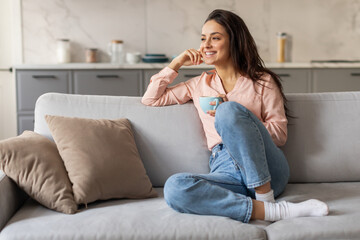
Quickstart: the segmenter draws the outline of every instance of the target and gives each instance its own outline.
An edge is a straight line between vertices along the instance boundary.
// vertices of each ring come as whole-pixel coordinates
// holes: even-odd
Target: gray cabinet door
[[[140,96],[143,90],[142,81],[142,70],[95,70],[97,71],[89,70],[78,70],[74,72],[73,78],[74,80],[74,93],[79,94],[102,95],[129,96]]]
[[[33,131],[34,129],[34,116],[32,115],[20,115],[18,118],[18,134],[21,134],[23,131],[28,130]]]
[[[171,85],[170,83],[169,86],[173,86],[181,82],[187,81],[188,80],[194,77],[199,76],[204,72],[208,71],[210,69],[180,69],[178,73],[178,75]],[[161,69],[153,69],[151,70],[146,70],[144,71],[144,75],[145,91],[150,81],[151,77],[161,71]]]
[[[284,92],[289,93],[304,93],[311,92],[311,69],[272,69],[275,73],[279,75],[282,81]],[[177,77],[172,84],[168,86],[172,86],[181,82],[186,81],[192,78],[200,75],[204,72],[211,70],[209,69],[180,69]],[[145,91],[149,83],[151,76],[159,72],[160,68],[155,70],[144,70],[145,84]]]
[[[313,69],[313,86],[314,92],[327,92],[348,91],[360,91],[360,69]]]
[[[309,69],[283,69],[278,68],[274,69],[270,69],[274,72],[279,76],[282,81],[283,89],[284,93],[306,93],[311,92],[311,70]]]
[[[180,69],[179,71],[179,75],[177,77],[174,81],[172,85],[174,85],[178,83],[186,81],[194,77],[200,76],[203,72],[209,71],[211,69]]]
[[[52,92],[67,93],[69,92],[70,71],[46,71],[38,70],[34,71],[20,70],[16,71],[17,93],[17,108],[18,112],[33,112],[37,98],[41,95],[48,92]]]

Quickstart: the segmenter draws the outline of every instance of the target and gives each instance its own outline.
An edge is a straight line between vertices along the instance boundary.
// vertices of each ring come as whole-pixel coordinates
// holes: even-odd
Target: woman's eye
[[[213,37],[213,40],[220,40],[220,38],[218,37]]]
[[[201,41],[205,41],[205,38],[201,38]]]

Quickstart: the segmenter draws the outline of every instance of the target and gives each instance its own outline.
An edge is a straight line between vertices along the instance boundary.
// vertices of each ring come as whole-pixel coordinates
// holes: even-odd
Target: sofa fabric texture
[[[155,197],[156,193],[153,188],[139,155],[134,139],[130,122],[125,118],[113,120],[101,119],[93,119],[75,118],[46,115],[45,117],[55,141],[56,145],[63,160],[71,182],[75,200],[77,204],[85,204],[99,200],[105,200],[115,198],[140,198]]]
[[[16,183],[13,181],[0,170],[0,232],[2,231],[1,230],[6,224],[9,220],[14,214],[22,205],[27,198],[28,200],[28,195],[22,190],[18,187]]]
[[[163,197],[163,192],[161,188],[157,188],[159,197],[140,200],[114,200],[89,204],[88,209],[70,216],[55,212],[50,212],[40,205],[30,199],[16,214],[10,221],[7,227],[0,233],[0,239],[36,240],[47,239],[66,240],[70,239],[77,240],[114,240],[119,239],[154,240],[185,239],[207,240],[232,239],[266,239],[266,232],[262,229],[255,226],[246,224],[224,217],[204,216],[188,214],[182,214],[175,211],[168,207]],[[21,228],[21,232],[16,230]]]
[[[360,181],[360,166],[359,162],[360,158],[360,126],[359,122],[360,110],[360,92],[341,92],[337,93],[288,94],[289,107],[295,118],[289,118],[288,131],[288,139],[286,144],[282,148],[288,160],[290,168],[290,182],[327,182],[350,181]]]
[[[88,205],[88,209],[73,215],[68,215],[48,210],[31,199],[27,201],[7,223],[0,233],[0,240],[11,239],[180,239],[360,239],[359,221],[360,217],[360,167],[359,163],[360,149],[360,125],[358,121],[360,114],[360,92],[336,93],[287,94],[289,108],[294,118],[289,119],[288,132],[288,141],[282,148],[288,160],[291,173],[290,182],[283,193],[275,200],[282,201],[300,202],[310,198],[318,199],[327,203],[330,209],[329,215],[322,217],[308,217],[282,220],[277,222],[255,221],[245,224],[225,217],[192,215],[179,213],[168,207],[163,198],[162,188],[155,188],[159,196],[155,198],[99,201]],[[48,93],[38,99],[35,111],[35,132],[52,139],[52,135],[45,120],[45,115],[51,115],[95,119],[112,119],[127,118],[131,123],[137,148],[149,177],[153,184],[161,187],[169,176],[179,172],[208,173],[209,169],[208,163],[210,153],[207,148],[203,130],[195,109],[191,102],[186,104],[163,107],[148,107],[141,104],[140,97],[88,96]],[[10,184],[6,175],[0,182],[0,192],[14,192],[14,184]],[[11,201],[15,195],[0,195],[0,204]],[[0,214],[0,222],[7,221]]]
[[[137,97],[91,96],[60,94],[45,94],[38,99],[35,111],[35,132],[51,138],[51,134],[44,119],[45,114],[100,119],[98,118],[115,119],[125,117],[129,119],[132,124],[136,143],[145,167],[152,182],[155,186],[162,187],[168,177],[178,172],[209,173],[208,163],[210,152],[207,148],[203,129],[195,108],[192,103],[162,107],[152,107],[144,106]],[[355,92],[335,93],[287,94],[288,105],[294,118],[289,118],[288,131],[288,141],[282,148],[289,163],[291,183],[351,181],[360,181],[360,164],[358,164],[360,153],[360,139],[356,133],[360,132],[360,126],[358,120],[360,113],[360,92]]]
[[[29,195],[48,208],[68,214],[72,214],[76,212],[77,206],[74,200],[71,184],[68,177],[62,160],[59,154],[55,143],[43,136],[31,131],[25,131],[22,135],[5,140],[0,141],[0,165],[2,170],[22,189]]]
[[[140,200],[115,200],[99,202],[89,205],[87,210],[73,215],[67,215],[46,209],[32,200],[27,201],[25,205],[20,209],[10,221],[0,235],[0,240],[9,239],[35,240],[42,239],[55,239],[64,240],[68,239],[81,240],[90,239],[95,240],[130,239],[159,240],[164,239],[225,239],[277,239],[286,240],[353,239],[360,239],[360,230],[358,220],[360,216],[360,204],[359,197],[360,183],[348,182],[342,183],[323,183],[289,184],[284,192],[277,200],[285,200],[298,202],[311,198],[315,198],[328,202],[330,209],[330,216],[320,217],[310,217],[284,220],[273,223],[262,221],[251,221],[247,224],[232,220],[226,217],[208,216],[178,213],[167,206],[163,197],[162,188],[157,188],[158,197]]]

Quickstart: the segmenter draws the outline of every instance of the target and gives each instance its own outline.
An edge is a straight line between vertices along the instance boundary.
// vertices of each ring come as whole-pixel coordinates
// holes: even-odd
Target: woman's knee
[[[164,198],[168,205],[175,209],[179,211],[181,211],[181,206],[185,201],[186,203],[188,188],[189,190],[192,181],[191,174],[185,173],[177,173],[168,178],[165,184],[164,189]]]
[[[222,126],[228,127],[232,127],[239,121],[241,121],[241,118],[248,118],[249,116],[249,111],[242,105],[236,102],[230,101],[220,104],[216,111],[215,118],[215,127],[219,130],[218,128]]]

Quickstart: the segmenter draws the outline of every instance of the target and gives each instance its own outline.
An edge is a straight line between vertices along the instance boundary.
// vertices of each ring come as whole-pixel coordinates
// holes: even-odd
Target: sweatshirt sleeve
[[[191,99],[192,99],[192,94],[189,87],[189,81],[180,83],[176,85],[171,87],[166,87],[172,83],[174,79],[178,76],[178,73],[174,70],[168,67],[166,67],[158,73],[151,77],[150,82],[146,91],[141,101],[144,104],[150,106],[161,106],[177,104],[181,104],[185,103]]]
[[[263,123],[266,128],[270,134],[274,142],[277,146],[281,146],[285,144],[287,139],[287,125],[288,121],[285,114],[284,103],[282,96],[279,89],[276,84],[272,78],[270,78],[270,81],[266,82],[263,88],[262,105],[262,115]]]

